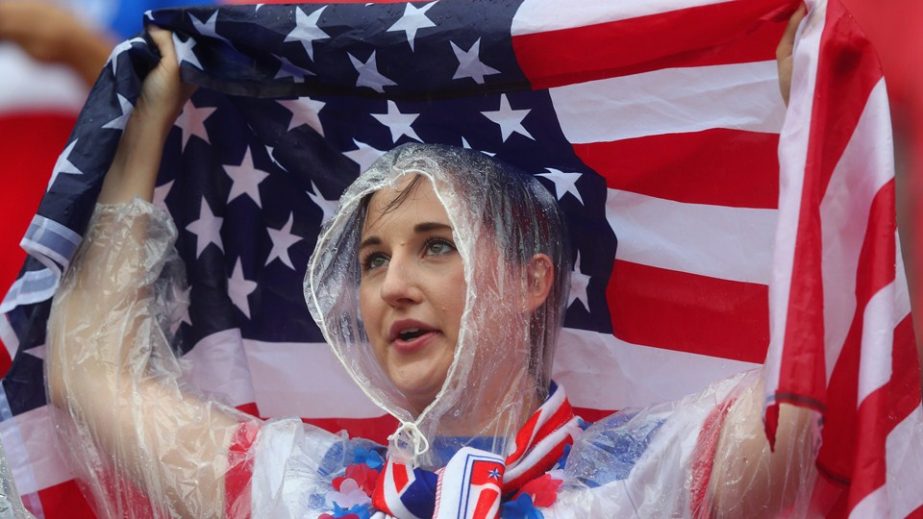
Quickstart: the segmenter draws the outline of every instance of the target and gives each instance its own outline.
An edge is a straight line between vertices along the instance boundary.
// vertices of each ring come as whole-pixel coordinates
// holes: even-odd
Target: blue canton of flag
[[[478,16],[466,4],[444,0],[423,5],[246,6],[176,10],[148,13],[147,22],[173,30],[184,79],[201,87],[183,110],[166,144],[154,202],[167,206],[180,232],[177,247],[185,261],[190,282],[188,311],[178,315],[176,349],[184,354],[215,333],[239,329],[242,339],[320,344],[324,340],[305,309],[301,288],[303,273],[321,222],[333,214],[338,196],[360,172],[385,151],[401,143],[417,141],[471,147],[535,173],[557,195],[575,230],[573,240],[578,266],[568,325],[603,332],[610,328],[604,293],[616,243],[605,217],[605,184],[575,156],[559,127],[546,91],[533,91],[517,65],[509,37],[509,25],[518,2],[492,3],[490,17]],[[148,41],[138,38],[120,44],[101,76],[54,171],[49,190],[23,243],[32,253],[21,278],[3,304],[19,353],[3,386],[13,415],[44,405],[40,354],[33,354],[44,342],[43,324],[56,281],[79,244],[111,157],[138,95],[143,75],[157,60]]]

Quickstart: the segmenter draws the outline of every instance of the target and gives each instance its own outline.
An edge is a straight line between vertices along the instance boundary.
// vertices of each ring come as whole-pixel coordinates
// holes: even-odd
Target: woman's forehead
[[[395,183],[377,190],[370,197],[363,226],[363,235],[376,230],[387,224],[399,221],[414,220],[421,220],[434,221],[449,224],[449,219],[445,208],[435,191],[433,184],[427,176],[419,174],[415,175],[409,174],[400,176]]]

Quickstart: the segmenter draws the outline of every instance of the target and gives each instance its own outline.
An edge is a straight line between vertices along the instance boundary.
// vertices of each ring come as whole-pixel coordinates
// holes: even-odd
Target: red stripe
[[[895,225],[894,207],[895,197],[895,182],[892,180],[884,185],[875,196],[870,207],[869,218],[857,266],[856,279],[856,307],[848,333],[831,375],[827,393],[836,398],[828,398],[826,403],[824,439],[818,458],[818,463],[827,474],[844,481],[849,479],[854,460],[854,451],[857,440],[856,422],[859,366],[864,317],[868,303],[875,294],[894,280],[896,255],[894,239]]]
[[[508,464],[515,460],[519,459],[523,454],[527,447],[531,445],[531,441],[533,437],[533,432],[537,424],[539,417],[539,413],[536,412],[532,414],[525,424],[520,429],[516,436],[516,450],[506,458],[506,463]]]
[[[526,483],[548,472],[561,457],[563,455],[565,447],[573,443],[572,438],[568,436],[565,440],[556,445],[544,456],[540,460],[525,471],[518,477],[512,480],[503,482],[503,488],[504,494],[510,494],[514,493]]]
[[[768,288],[764,285],[725,280],[616,260],[607,289],[613,332],[619,339],[635,344],[758,363],[764,360],[769,338],[768,307]]]
[[[303,422],[311,424],[333,433],[337,433],[345,430],[351,438],[364,438],[382,445],[387,445],[387,437],[397,429],[398,423],[396,419],[388,414],[374,418],[302,418]]]
[[[563,426],[574,417],[574,413],[568,401],[566,399],[555,413],[538,429],[532,442],[533,446],[538,443],[553,432]]]
[[[832,2],[827,5],[826,22],[821,38],[815,92],[836,92],[836,95],[814,95],[803,188],[796,237],[791,284],[783,342],[779,391],[799,395],[822,403],[826,384],[825,363],[823,287],[821,262],[823,257],[820,205],[834,169],[853,134],[873,87],[882,77],[873,51],[839,3]]]
[[[493,510],[499,497],[499,493],[495,489],[485,488],[480,492],[477,503],[472,516],[473,519],[494,519],[499,515]]]
[[[747,0],[702,6],[601,24],[512,37],[513,45],[520,67],[535,89],[547,88],[674,67],[686,67],[770,60],[775,58],[775,50],[785,25],[784,21],[797,4],[791,3],[780,8],[778,0]]]
[[[239,424],[232,440],[228,453],[228,469],[225,475],[225,518],[249,518],[251,514],[251,485],[254,457],[250,451],[259,431],[260,423],[254,421]]]
[[[698,435],[696,442],[692,471],[692,485],[690,510],[694,518],[706,518],[712,516],[711,510],[706,507],[707,503],[706,497],[714,465],[714,459],[720,439],[722,429],[729,410],[737,398],[728,398],[709,413]]]
[[[395,463],[391,465],[392,475],[395,485],[395,490],[398,494],[404,490],[408,483],[409,479],[407,467],[400,463]]]
[[[857,423],[858,435],[854,468],[848,500],[849,510],[870,493],[886,483],[886,443],[888,434],[921,404],[919,374],[919,370],[911,368],[918,366],[918,360],[911,319],[909,315],[896,328],[894,334],[894,350],[892,360],[893,378],[883,386],[869,395],[859,406]]]
[[[0,192],[0,205],[3,209],[4,220],[0,228],[0,294],[5,294],[15,279],[25,259],[25,252],[19,247],[19,243],[39,205],[58,155],[64,147],[76,119],[76,114],[55,112],[31,112],[19,114],[5,114],[0,117],[0,155],[3,159],[3,166],[0,170],[0,181],[5,186]]]
[[[776,209],[778,205],[779,183],[778,134],[761,133],[724,129],[713,129],[700,132],[649,136],[617,141],[573,145],[575,152],[582,161],[606,179],[607,187],[680,202],[737,207]]]
[[[70,480],[63,483],[39,490],[38,495],[42,508],[42,512],[46,518],[93,519],[97,517],[81,492],[76,480]],[[36,516],[41,517],[38,510],[31,510]],[[28,499],[23,502],[28,505]]]

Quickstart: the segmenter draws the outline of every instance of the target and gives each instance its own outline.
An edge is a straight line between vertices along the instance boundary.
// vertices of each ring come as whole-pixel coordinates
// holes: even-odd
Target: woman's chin
[[[435,398],[442,386],[444,378],[437,380],[429,380],[394,378],[392,381],[405,397],[415,413],[421,413]]]

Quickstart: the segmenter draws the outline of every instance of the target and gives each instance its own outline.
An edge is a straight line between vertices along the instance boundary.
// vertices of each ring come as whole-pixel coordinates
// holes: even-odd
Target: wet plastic
[[[338,213],[322,229],[306,275],[305,292],[309,310],[350,375],[374,402],[399,419],[403,425],[390,444],[391,454],[431,469],[446,464],[439,451],[453,453],[476,437],[480,449],[501,454],[529,415],[545,397],[549,386],[554,349],[562,321],[571,271],[569,245],[565,242],[564,222],[552,195],[533,177],[516,172],[476,151],[442,146],[409,144],[396,148],[376,161],[341,197]],[[416,410],[383,371],[369,342],[359,309],[359,287],[362,274],[359,247],[371,195],[386,188],[406,189],[408,179],[416,176],[431,184],[451,223],[454,245],[465,266],[466,297],[454,357],[441,390],[425,410]],[[539,253],[549,257],[554,269],[554,284],[546,302],[533,312],[522,311],[530,289],[530,261]],[[436,440],[443,444],[443,449],[429,449]]]
[[[440,468],[451,454],[466,444],[505,455],[513,436],[547,392],[556,340],[567,295],[570,253],[554,198],[535,179],[515,172],[477,152],[439,146],[407,145],[385,154],[345,192],[336,215],[322,230],[304,282],[308,307],[351,376],[376,403],[402,421],[387,448],[319,430],[294,419],[263,423],[196,394],[183,380],[183,366],[168,347],[172,322],[181,314],[184,274],[173,245],[177,233],[166,213],[140,200],[117,206],[98,206],[88,233],[55,298],[48,334],[48,389],[63,450],[101,517],[311,517],[369,499],[359,490],[332,486],[361,452],[379,452],[425,468]],[[538,505],[545,517],[739,517],[806,516],[813,478],[814,426],[810,414],[784,409],[776,452],[772,455],[762,431],[759,376],[754,372],[715,384],[696,396],[644,409],[623,411],[588,428],[573,444],[566,462],[550,476],[561,483],[556,499]],[[415,408],[380,366],[365,329],[359,299],[362,271],[360,245],[375,193],[402,193],[414,177],[432,187],[450,222],[454,245],[464,264],[465,299],[458,339],[442,390],[425,409]],[[536,255],[546,255],[555,269],[549,297],[533,311],[527,303],[535,287]],[[412,191],[400,204],[415,204]]]

